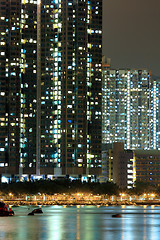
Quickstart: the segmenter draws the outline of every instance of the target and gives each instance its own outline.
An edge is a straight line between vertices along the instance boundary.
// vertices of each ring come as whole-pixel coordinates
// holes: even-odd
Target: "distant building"
[[[134,155],[134,161],[136,164],[136,180],[137,182],[140,181],[154,185],[160,185],[160,151],[156,150],[145,150],[147,151],[141,150],[135,150],[133,151]]]
[[[116,143],[103,145],[103,150],[102,173],[101,180],[102,182],[111,181],[115,183],[122,188],[129,188],[134,187],[136,182],[144,182],[156,186],[160,185],[160,150],[124,150],[124,143],[120,143]]]
[[[160,150],[160,99],[159,101],[160,97],[160,78],[155,80],[154,81],[154,86],[153,90],[154,98],[154,109],[153,107],[154,111],[154,141],[156,145],[156,149]]]
[[[131,150],[124,150],[124,143],[112,143],[114,144],[109,144],[103,145],[103,153],[102,170],[102,174],[103,178],[101,178],[101,181],[108,181],[116,183],[119,187],[124,188],[129,188],[133,187],[134,182],[135,178],[135,167],[133,161],[133,151]]]
[[[100,181],[103,182],[109,181],[113,180],[113,176],[112,176],[113,174],[111,172],[111,161],[109,161],[111,154],[111,152],[113,148],[113,144],[102,144],[102,175],[100,177]]]
[[[116,70],[110,69],[108,65],[104,63],[103,66],[103,90],[102,88],[103,96],[103,114],[102,123],[103,121],[102,129],[103,143],[124,142],[125,149],[156,149],[156,139],[155,135],[156,127],[156,120],[154,108],[154,101],[155,97],[153,89],[153,82],[151,78],[151,72],[146,69],[142,70],[138,69],[122,69]]]
[[[5,174],[20,174],[20,176],[32,177],[32,175],[45,176],[49,175],[54,176],[64,176],[68,175],[79,176],[98,175],[101,171],[102,133],[102,13],[102,0],[83,1],[53,0],[40,1],[24,0],[20,1],[15,0],[11,1],[0,1],[0,79],[1,86],[0,101],[0,121],[1,126],[0,131],[0,173]]]

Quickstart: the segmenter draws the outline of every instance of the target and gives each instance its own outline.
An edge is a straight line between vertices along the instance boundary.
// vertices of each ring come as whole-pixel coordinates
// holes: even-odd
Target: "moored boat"
[[[40,208],[36,208],[38,209],[35,209],[31,212],[36,213],[43,213],[42,209]]]
[[[0,202],[0,216],[13,216],[14,215],[14,211],[11,209],[13,208],[11,208],[4,203],[2,202]]]
[[[119,218],[121,218],[121,215],[119,214],[113,214],[112,217]]]

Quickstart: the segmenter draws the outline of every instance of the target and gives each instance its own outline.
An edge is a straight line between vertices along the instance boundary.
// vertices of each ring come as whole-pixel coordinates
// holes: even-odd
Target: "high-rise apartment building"
[[[153,84],[151,78],[151,72],[147,70],[134,69],[114,70],[109,68],[104,65],[103,70],[103,136],[103,143],[124,142],[125,149],[151,149],[155,148],[155,138],[153,138],[153,133],[155,130],[155,120],[153,116],[154,113],[153,108],[154,103],[153,98]]]
[[[0,57],[1,69],[0,77],[1,87],[5,89],[1,91],[0,100],[3,107],[0,111],[1,127],[0,133],[2,137],[0,141],[1,145],[1,166],[14,164],[18,167],[20,162],[20,174],[53,175],[96,175],[100,173],[101,167],[101,151],[102,129],[101,125],[102,117],[102,63],[102,0],[97,1],[93,0],[87,1],[83,0],[17,0],[5,1],[1,0],[0,9],[2,13],[0,17],[1,28],[0,43],[1,53]],[[11,146],[17,153],[13,152],[13,164],[11,158],[8,154],[10,148],[11,154]],[[5,108],[9,109],[7,113]]]
[[[153,81],[153,93],[154,99],[153,103],[154,117],[154,140],[156,147],[157,150],[160,150],[160,100],[159,102],[160,96],[160,79],[157,79]]]
[[[20,1],[14,0],[11,1],[3,0],[0,3],[0,174],[5,173],[5,175],[10,174],[8,175],[14,174],[19,172],[19,139],[20,135],[19,133],[20,127],[19,123],[20,117],[20,53],[21,49],[20,24]]]

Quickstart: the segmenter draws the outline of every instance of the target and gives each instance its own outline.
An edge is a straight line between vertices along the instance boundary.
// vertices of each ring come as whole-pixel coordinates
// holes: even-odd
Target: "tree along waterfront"
[[[82,182],[78,180],[71,181],[67,179],[63,180],[45,180],[29,181],[21,182],[1,183],[0,185],[0,189],[1,195],[7,195],[11,193],[15,195],[21,194],[20,195],[26,194],[31,195],[35,195],[39,193],[41,193],[51,195],[56,194],[54,193],[61,194],[86,193],[90,194],[97,195],[97,194],[102,195],[106,194],[110,196],[114,195],[117,196],[122,192],[129,195],[135,195],[139,196],[143,194],[149,193],[153,194],[153,193],[159,196],[160,194],[160,187],[158,186],[153,186],[147,183],[139,182],[136,183],[134,188],[132,189],[120,189],[117,185],[112,182],[101,183],[97,182]]]
[[[39,181],[12,182],[8,184],[6,183],[1,183],[0,186],[0,190],[3,194],[7,194],[11,192],[14,194],[35,194],[42,193],[51,195],[55,193],[76,193],[80,192],[96,194],[101,194],[118,195],[120,191],[119,187],[116,184],[108,182],[104,183],[92,182],[93,183],[82,182],[78,180],[73,181],[67,180],[37,180]]]

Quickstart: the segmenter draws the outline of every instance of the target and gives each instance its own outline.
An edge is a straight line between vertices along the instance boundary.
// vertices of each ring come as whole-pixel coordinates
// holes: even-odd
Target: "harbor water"
[[[160,206],[107,206],[105,207],[99,206],[43,206],[42,209],[43,213],[32,216],[28,216],[28,213],[32,211],[35,207],[31,206],[23,206],[19,207],[13,207],[15,214],[13,217],[0,217],[0,239],[3,240],[160,240]],[[111,215],[119,213],[121,217],[116,218]]]

